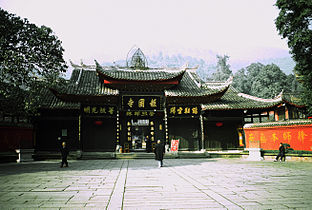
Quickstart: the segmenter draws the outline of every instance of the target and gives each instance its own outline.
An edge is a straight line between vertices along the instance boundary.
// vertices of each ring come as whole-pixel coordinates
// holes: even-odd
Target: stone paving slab
[[[157,162],[151,159],[127,159],[111,160],[105,159],[103,160],[71,160],[69,168],[59,168],[59,161],[54,160],[23,163],[14,163],[0,164],[0,209],[36,209],[40,208],[55,209],[312,209],[312,162],[277,162],[267,161],[251,162],[241,159],[168,159],[164,160],[165,167],[157,168]]]

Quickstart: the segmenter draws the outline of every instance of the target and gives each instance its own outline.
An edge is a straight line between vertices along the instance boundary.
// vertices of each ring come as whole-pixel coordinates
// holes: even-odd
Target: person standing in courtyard
[[[147,136],[145,137],[146,147],[146,152],[149,153],[152,151],[151,140],[150,142],[149,136]]]
[[[280,157],[281,162],[284,158],[284,162],[286,157],[285,154],[285,148],[282,142],[280,144],[279,151],[278,155],[277,155],[275,160],[273,161],[276,162],[277,162]]]
[[[68,167],[68,164],[67,157],[69,153],[69,151],[66,145],[66,142],[62,142],[61,149],[61,153],[62,159],[61,166],[60,165],[61,169],[65,163],[65,167]]]
[[[155,146],[154,152],[155,154],[155,160],[159,161],[158,162],[158,167],[160,167],[158,168],[163,167],[163,163],[164,151],[165,153],[164,148],[164,146],[162,145],[160,140],[158,140],[156,145]]]

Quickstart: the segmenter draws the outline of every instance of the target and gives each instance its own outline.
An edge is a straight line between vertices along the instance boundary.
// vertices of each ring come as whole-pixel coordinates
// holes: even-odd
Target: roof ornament
[[[148,63],[146,58],[144,54],[139,47],[137,49],[135,45],[128,53],[126,63],[127,61],[127,67],[134,69],[138,69],[143,70],[148,69]]]
[[[186,69],[184,70],[188,69],[189,65],[189,63],[187,62],[179,68],[184,69]]]
[[[70,63],[73,68],[80,68],[80,66],[76,64],[73,63],[72,60],[69,60]]]

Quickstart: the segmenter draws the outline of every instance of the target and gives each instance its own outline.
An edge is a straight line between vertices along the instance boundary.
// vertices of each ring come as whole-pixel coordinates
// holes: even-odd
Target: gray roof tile
[[[175,78],[183,75],[185,71],[185,69],[168,70],[166,69],[156,69],[138,70],[130,69],[115,67],[103,67],[96,63],[96,71],[104,76],[109,78],[119,80],[140,81],[160,81],[173,79]]]
[[[229,84],[227,85],[216,87],[211,87],[203,85],[202,81],[200,80],[195,72],[187,72],[183,77],[179,85],[176,86],[168,90],[165,90],[165,96],[170,97],[188,97],[207,96],[217,94],[223,91],[227,88],[228,88]]]
[[[40,108],[45,109],[80,109],[80,103],[71,102],[67,102],[63,101],[55,96],[50,90],[45,89],[42,91],[42,95],[45,97],[42,97],[42,100]]]
[[[274,99],[263,99],[240,93],[230,86],[231,80],[226,82],[218,83],[214,82],[210,83],[204,83],[197,75],[194,71],[176,71],[167,73],[162,71],[144,70],[134,71],[136,70],[103,70],[114,76],[117,79],[133,79],[139,82],[142,81],[154,80],[169,79],[183,73],[180,83],[171,88],[164,91],[164,92],[169,104],[176,103],[191,103],[202,104],[202,110],[223,110],[246,109],[261,109],[273,107],[285,102],[285,100],[282,95]],[[107,87],[99,78],[98,72],[92,69],[77,68],[73,70],[71,78],[62,90],[58,90],[57,95],[62,94],[66,96],[75,97],[83,96],[86,97],[95,97],[102,98],[106,96],[119,96],[119,90]],[[80,107],[80,103],[65,102],[58,98],[50,92],[47,93],[42,105],[44,107],[55,109],[63,108],[64,109],[77,109]],[[192,97],[192,101],[188,99]]]
[[[74,69],[71,78],[66,86],[67,87],[62,90],[58,92],[60,93],[64,93],[74,95],[95,96],[97,96],[118,95],[120,91],[113,89],[112,89],[106,86],[101,82],[100,81],[97,75],[96,71],[92,70]]]
[[[273,107],[282,103],[283,102],[282,97],[278,97],[274,99],[263,99],[239,93],[235,88],[231,87],[230,87],[226,93],[218,100],[214,102],[207,104],[203,104],[202,107],[203,110],[223,110],[244,109],[260,109]]]

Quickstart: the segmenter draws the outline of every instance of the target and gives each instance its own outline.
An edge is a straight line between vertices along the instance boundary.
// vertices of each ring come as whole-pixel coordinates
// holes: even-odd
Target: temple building
[[[302,115],[303,107],[286,98],[282,93],[273,99],[263,99],[240,93],[231,86],[232,78],[224,82],[203,82],[196,73],[196,69],[186,66],[179,68],[150,68],[141,50],[137,49],[125,67],[115,66],[101,66],[96,60],[94,65],[77,65],[72,63],[73,69],[71,77],[62,89],[43,90],[45,95],[40,111],[41,115],[35,119],[35,151],[57,151],[60,139],[66,141],[71,149],[86,152],[110,152],[121,151],[126,152],[151,151],[158,139],[169,146],[171,141],[179,139],[179,150],[183,151],[218,150],[225,150],[241,148],[245,146],[242,127],[247,122],[260,122],[265,121],[298,118]]]

